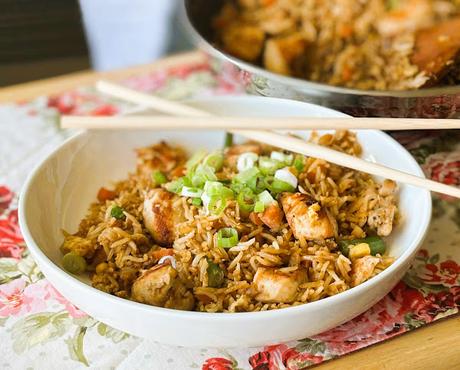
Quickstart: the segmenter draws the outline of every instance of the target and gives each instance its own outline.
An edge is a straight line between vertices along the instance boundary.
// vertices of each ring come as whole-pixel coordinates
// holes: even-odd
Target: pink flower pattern
[[[13,193],[10,189],[5,186],[0,186],[0,214],[8,208],[14,197]]]
[[[17,316],[38,312],[46,308],[46,301],[50,296],[46,289],[47,282],[43,280],[33,284],[28,285],[24,279],[20,278],[5,284],[0,285],[0,317]]]
[[[17,210],[12,210],[6,218],[0,219],[0,257],[8,257],[18,259],[20,259],[24,250],[23,240],[18,223]]]

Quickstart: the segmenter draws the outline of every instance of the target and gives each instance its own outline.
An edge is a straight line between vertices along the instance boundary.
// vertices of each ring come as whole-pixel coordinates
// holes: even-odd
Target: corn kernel
[[[101,262],[103,263],[99,263],[96,267],[96,273],[99,274],[100,274],[106,271],[108,267],[108,264],[105,262]]]
[[[350,248],[349,253],[349,258],[352,260],[363,257],[369,255],[370,255],[370,248],[368,244],[366,243],[361,243],[355,245]]]

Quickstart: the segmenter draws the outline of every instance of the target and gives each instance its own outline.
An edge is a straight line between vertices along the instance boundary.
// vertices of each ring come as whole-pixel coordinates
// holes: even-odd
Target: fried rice
[[[425,85],[432,76],[428,76],[411,58],[414,52],[417,32],[432,27],[459,16],[460,4],[458,0],[284,0],[226,0],[219,14],[214,18],[213,25],[217,43],[227,52],[246,61],[263,66],[273,72],[339,86],[367,90],[401,90],[416,89]],[[456,84],[460,80],[457,68],[454,75],[435,82],[439,85]],[[424,51],[434,52],[440,46],[432,44],[423,46]]]
[[[366,241],[369,236],[380,239],[390,234],[398,218],[396,203],[396,184],[389,180],[379,183],[369,175],[337,166],[323,160],[296,155],[257,143],[233,145],[215,154],[225,161],[215,167],[215,176],[222,189],[232,189],[216,211],[205,197],[208,181],[197,194],[183,184],[190,172],[198,173],[197,167],[209,159],[209,155],[189,160],[184,150],[163,142],[137,150],[138,168],[124,180],[115,184],[113,190],[102,187],[75,234],[66,233],[61,249],[68,261],[84,262],[84,269],[77,269],[71,262],[69,272],[89,273],[93,287],[117,296],[157,306],[207,312],[252,312],[295,306],[338,294],[364,282],[387,268],[395,260],[382,251],[372,253],[371,243]],[[264,194],[266,203],[243,204],[239,195],[248,184],[235,182],[239,173],[248,173],[248,168],[242,170],[241,163],[251,164],[249,173],[262,159],[277,164],[277,171],[289,171],[297,180],[296,186],[279,190],[269,186]],[[357,156],[361,155],[361,147],[354,133],[339,130],[336,134],[314,135],[309,140]],[[256,153],[259,158],[255,163],[243,161]],[[253,192],[253,200],[260,196],[260,188]],[[230,230],[230,236],[222,237],[222,229]],[[352,243],[343,249],[343,241]]]

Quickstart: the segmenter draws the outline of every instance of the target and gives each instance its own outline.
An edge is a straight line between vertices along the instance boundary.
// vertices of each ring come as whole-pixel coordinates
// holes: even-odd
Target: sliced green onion
[[[266,178],[267,187],[273,195],[276,195],[282,192],[294,192],[295,188],[290,184],[275,178],[271,176]]]
[[[265,204],[261,201],[257,201],[255,204],[254,208],[254,212],[258,213],[263,212],[264,212],[265,208]]]
[[[252,167],[254,168],[251,168],[241,172],[234,177],[235,181],[245,184],[246,184],[252,179],[256,177],[260,172],[258,168],[256,167]]]
[[[386,247],[383,239],[377,236],[370,236],[365,238],[360,239],[346,240],[342,240],[338,242],[340,251],[346,256],[348,256],[350,247],[354,245],[364,243],[368,244],[372,255],[378,254],[383,255],[386,251]]]
[[[217,179],[214,170],[215,169],[210,166],[205,164],[199,164],[196,168],[191,177],[191,181],[193,186],[196,187],[202,187],[208,181],[216,181]]]
[[[212,153],[205,157],[203,164],[207,165],[211,167],[216,171],[218,171],[222,169],[224,161],[224,156],[222,152],[221,151],[217,151],[213,153]]]
[[[238,203],[240,210],[247,213],[251,212],[254,208],[255,199],[256,197],[254,193],[251,189],[246,187],[241,190],[238,195],[237,198]]]
[[[124,211],[122,207],[115,205],[117,206],[113,206],[110,213],[112,217],[113,217],[119,220],[124,219],[125,219]]]
[[[201,206],[202,204],[202,200],[199,198],[193,198],[192,201],[192,205],[197,206]]]
[[[303,171],[305,166],[304,165],[304,156],[300,155],[297,155],[295,158],[293,165],[299,173]]]
[[[222,184],[222,183],[214,181],[207,181],[205,184],[203,193],[201,197],[203,204],[207,210],[209,212],[216,215],[220,214],[226,207],[229,200],[233,198],[233,191]]]
[[[229,147],[233,145],[233,134],[231,133],[226,133],[224,144],[224,148],[225,148]]]
[[[165,184],[165,188],[170,192],[178,194],[181,192],[184,185],[184,177],[182,177],[178,179]]]
[[[221,248],[230,248],[238,244],[239,240],[238,234],[237,230],[236,230],[232,228],[223,228],[218,231],[217,236],[217,246]]]
[[[282,168],[284,169],[277,170],[274,176],[275,179],[290,184],[294,189],[297,187],[298,183],[297,177],[287,168]]]
[[[199,198],[202,196],[203,190],[199,189],[200,188],[193,187],[183,186],[180,194],[183,196],[188,197],[195,198]]]
[[[293,159],[293,155],[291,154],[286,154],[282,152],[274,151],[272,151],[271,154],[270,158],[277,161],[282,162],[288,165],[289,165],[292,163]]]
[[[163,184],[167,182],[167,178],[166,177],[161,171],[157,170],[153,172],[151,176],[152,178],[152,180],[155,186],[158,186]]]
[[[220,195],[224,186],[221,182],[215,181],[207,181],[204,186],[204,194],[206,194],[210,196],[216,195]]]
[[[186,169],[189,171],[193,170],[202,160],[206,157],[207,153],[205,150],[200,150],[196,152],[192,155],[192,156],[186,163]]]
[[[217,264],[213,262],[208,259],[207,276],[208,274],[208,286],[214,288],[218,288],[222,286],[224,282],[225,276],[224,272],[221,267]]]
[[[284,164],[281,162],[277,160],[266,157],[260,157],[259,160],[259,168],[262,173],[266,175],[270,174],[270,175],[275,173],[277,169],[281,168]]]
[[[69,252],[63,256],[62,262],[64,269],[73,274],[79,274],[83,273],[86,269],[87,265],[86,260],[81,256],[73,252]]]
[[[212,214],[216,215],[220,215],[225,209],[227,206],[229,200],[233,198],[233,193],[229,188],[224,189],[229,191],[229,193],[224,192],[221,196],[211,196],[209,200],[209,204],[207,206],[208,211]]]
[[[269,192],[266,190],[259,194],[258,195],[258,201],[263,202],[261,203],[265,206],[267,206],[275,202],[276,202]]]
[[[255,164],[258,159],[258,155],[256,153],[250,152],[246,152],[248,153],[243,153],[238,157],[237,164],[237,168],[239,172],[242,172],[247,170],[253,168]]]

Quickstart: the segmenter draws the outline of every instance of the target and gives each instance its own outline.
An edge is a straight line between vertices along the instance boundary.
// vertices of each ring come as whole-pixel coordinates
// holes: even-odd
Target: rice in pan
[[[460,31],[460,2],[456,0],[246,0],[226,0],[220,12],[213,21],[216,42],[228,53],[253,64],[259,64],[272,72],[340,86],[365,90],[408,90],[430,85],[459,84],[458,63],[460,45],[458,35]]]
[[[293,154],[253,142],[229,146],[225,150],[208,153],[199,150],[190,159],[182,149],[162,142],[137,151],[138,160],[136,172],[114,186],[113,191],[102,187],[75,234],[66,234],[62,247],[64,267],[74,273],[90,272],[93,287],[123,298],[161,307],[209,312],[226,312],[259,311],[288,307],[314,301],[337,294],[362,283],[384,270],[393,262],[393,258],[386,255],[384,237],[390,234],[397,219],[396,184],[389,180],[379,183],[368,175],[340,167],[318,159]],[[311,140],[358,157],[361,153],[361,147],[353,133],[344,131],[323,135],[312,134]]]

